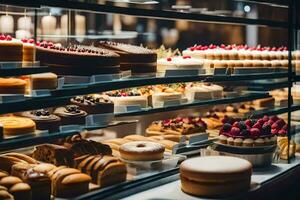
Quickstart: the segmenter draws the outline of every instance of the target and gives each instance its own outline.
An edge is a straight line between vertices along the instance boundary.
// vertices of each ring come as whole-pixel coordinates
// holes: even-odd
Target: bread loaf
[[[34,151],[33,154],[33,158],[34,158],[40,161],[53,164],[57,166],[64,165],[72,167],[73,165],[73,155],[71,151],[70,151],[65,147],[53,144],[41,144],[43,145],[36,146]]]
[[[1,195],[10,196],[6,194],[8,193],[11,194],[15,200],[30,200],[32,199],[31,188],[27,183],[23,183],[23,182],[20,178],[13,176],[7,176],[0,179],[0,186],[7,188],[7,191],[5,192],[2,191],[0,195],[1,198]],[[0,190],[1,192],[1,187]],[[3,188],[2,189],[3,191]]]
[[[76,160],[75,158],[76,168],[77,168],[83,172],[89,174],[92,178],[92,182],[99,185],[101,187],[109,186],[110,185],[121,182],[125,181],[127,172],[125,164],[117,159],[117,158],[110,156],[101,156],[97,155],[99,156],[87,156],[79,158]]]

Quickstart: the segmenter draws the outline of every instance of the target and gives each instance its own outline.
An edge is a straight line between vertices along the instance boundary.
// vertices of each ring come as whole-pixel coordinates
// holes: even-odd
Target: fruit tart
[[[227,117],[222,120],[224,124],[223,125],[219,133],[219,142],[223,144],[234,146],[254,147],[263,146],[268,146],[277,144],[277,136],[285,136],[287,133],[287,125],[285,121],[279,117],[275,116],[268,117],[267,115],[262,118],[258,119],[248,119],[244,121]]]

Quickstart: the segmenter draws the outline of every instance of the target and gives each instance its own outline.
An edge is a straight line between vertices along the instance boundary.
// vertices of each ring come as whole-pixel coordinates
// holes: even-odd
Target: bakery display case
[[[200,199],[206,197],[252,198],[256,195],[272,197],[268,192],[273,187],[280,191],[292,189],[287,183],[294,184],[300,172],[299,152],[298,103],[298,35],[297,2],[229,0],[192,2],[187,0],[161,1],[92,1],[76,0],[4,1],[0,2],[0,193],[0,199],[145,199],[160,198],[183,199]]]

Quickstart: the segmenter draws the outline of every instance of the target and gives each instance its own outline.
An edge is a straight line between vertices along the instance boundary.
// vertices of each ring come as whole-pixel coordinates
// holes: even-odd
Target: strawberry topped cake
[[[268,117],[267,115],[262,118],[258,119],[248,119],[244,121],[226,117],[222,120],[223,126],[220,131],[219,140],[220,143],[235,146],[242,146],[249,147],[262,146],[275,145],[277,142],[277,136],[285,136],[287,133],[287,125],[285,121],[279,117],[275,116]]]

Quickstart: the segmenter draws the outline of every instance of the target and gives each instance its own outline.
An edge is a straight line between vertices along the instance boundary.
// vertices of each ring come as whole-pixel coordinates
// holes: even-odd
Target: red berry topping
[[[264,124],[264,120],[262,119],[260,119],[256,122],[262,125]]]
[[[28,42],[32,44],[35,42],[34,39],[29,39]]]
[[[287,131],[282,129],[278,131],[278,134],[282,136],[287,134]]]
[[[277,123],[273,123],[271,127],[273,129],[275,129],[279,130],[280,128],[280,127]]]
[[[48,42],[48,46],[50,46],[50,47],[54,45],[52,42]]]
[[[230,133],[232,136],[236,136],[239,135],[240,131],[241,130],[237,127],[232,127]]]
[[[282,127],[286,124],[284,120],[283,119],[279,119],[274,123],[279,124],[277,125],[281,128]]]
[[[0,35],[0,40],[5,40],[6,39],[5,35]]]
[[[29,40],[25,38],[21,40],[23,43],[27,43],[28,41]]]
[[[261,130],[262,126],[262,125],[258,122],[254,124],[252,128],[256,128],[260,130]]]
[[[252,126],[251,120],[249,119],[248,118],[245,122],[246,125],[250,127]]]
[[[234,122],[232,126],[235,127],[239,127],[239,122]]]
[[[272,116],[271,115],[270,119],[275,122],[279,119],[276,115]]]
[[[6,38],[6,40],[11,41],[12,39],[13,38],[9,35],[7,35]]]
[[[191,56],[183,56],[183,59],[187,59],[191,58]]]
[[[278,132],[278,130],[276,129],[272,129],[271,132],[271,134],[276,135]]]
[[[288,125],[286,123],[282,128],[283,130],[287,130],[288,129]]]
[[[275,122],[273,121],[272,121],[271,119],[266,122],[269,122],[267,123],[271,125]]]
[[[41,43],[38,41],[36,43],[37,46],[40,46]]]
[[[167,57],[167,61],[172,61],[172,58],[169,57],[168,59]]]
[[[251,128],[250,131],[250,135],[253,137],[258,137],[260,134],[260,130],[257,128]]]
[[[269,120],[269,118],[266,114],[263,118],[264,122],[270,121]]]

